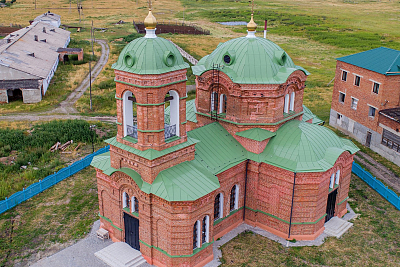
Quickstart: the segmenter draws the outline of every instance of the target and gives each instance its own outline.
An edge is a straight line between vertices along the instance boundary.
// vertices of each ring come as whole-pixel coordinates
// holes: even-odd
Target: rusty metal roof
[[[381,114],[386,117],[397,122],[400,122],[400,107],[396,108],[394,108],[381,110],[380,109],[379,114]]]

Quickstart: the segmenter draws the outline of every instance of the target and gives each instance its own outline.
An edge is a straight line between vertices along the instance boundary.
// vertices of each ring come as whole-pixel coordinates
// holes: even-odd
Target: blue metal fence
[[[56,173],[48,176],[42,180],[38,182],[31,185],[25,189],[14,194],[10,197],[0,202],[0,214],[1,214],[10,209],[32,197],[40,193],[72,175],[80,171],[89,166],[94,156],[104,153],[109,151],[109,146],[105,146],[107,147],[102,148],[80,160],[75,162],[71,165],[62,169]]]
[[[367,171],[363,169],[360,165],[354,162],[353,163],[352,168],[352,172],[362,179],[365,182],[372,188],[376,191],[383,197],[387,200],[399,210],[400,210],[400,197],[390,189],[381,182],[374,177]]]

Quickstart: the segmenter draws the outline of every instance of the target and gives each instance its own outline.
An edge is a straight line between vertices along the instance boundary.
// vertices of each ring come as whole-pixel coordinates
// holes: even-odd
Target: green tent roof
[[[240,37],[221,44],[209,55],[201,59],[196,66],[192,67],[194,74],[198,76],[213,68],[213,64],[221,64],[221,71],[228,75],[233,82],[241,84],[280,84],[286,82],[287,78],[296,70],[300,70],[308,75],[309,73],[301,67],[295,65],[292,60],[283,49],[271,41],[263,38],[254,38]],[[230,63],[225,62],[228,55]]]
[[[160,74],[183,69],[189,68],[189,66],[183,59],[177,48],[169,41],[163,38],[158,37],[156,38],[151,38],[141,37],[130,42],[122,51],[116,63],[111,66],[114,69],[137,74]]]
[[[236,135],[250,139],[257,141],[263,141],[276,135],[276,133],[263,129],[257,128],[254,128],[240,132],[237,132]]]
[[[208,170],[214,174],[218,174],[240,163],[247,159],[247,152],[235,138],[231,135],[218,123],[215,122],[191,131],[187,133],[189,137],[201,140],[201,142],[197,143],[195,147],[196,148],[195,155],[198,162]]]
[[[369,70],[385,75],[400,75],[400,51],[384,47],[381,47],[374,49],[351,55],[339,58],[337,60]]]
[[[343,152],[348,151],[352,154],[356,153],[359,149],[349,140],[338,137],[334,132],[327,128],[319,125],[302,122],[295,120],[288,122],[278,129],[276,136],[271,139],[267,145],[266,149],[259,155],[260,161],[288,170],[294,172],[322,172],[327,170],[333,166],[337,159]]]
[[[219,188],[220,186],[218,178],[211,173],[195,161],[187,162],[182,163],[160,172],[152,184],[145,182],[135,170],[128,168],[124,168],[116,169],[111,167],[110,162],[110,156],[108,152],[94,157],[91,165],[96,168],[101,169],[105,174],[110,175],[116,172],[122,172],[131,177],[142,191],[148,194],[153,194],[162,198],[168,201],[193,201]]]

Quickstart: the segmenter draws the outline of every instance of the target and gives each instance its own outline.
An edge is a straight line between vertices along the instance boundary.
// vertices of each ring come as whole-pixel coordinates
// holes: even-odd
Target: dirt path
[[[366,167],[372,175],[376,177],[383,182],[388,186],[392,187],[399,195],[400,193],[400,178],[390,170],[388,168],[374,160],[373,158],[366,154],[360,151],[354,156],[354,158]]]
[[[68,114],[73,113],[78,113],[74,107],[74,105],[76,102],[84,93],[89,87],[89,83],[90,77],[88,72],[87,77],[83,80],[81,84],[67,97],[67,99],[61,102],[59,107],[56,108],[45,113],[64,113]],[[109,56],[109,52],[110,50],[108,45],[105,40],[96,40],[97,43],[100,44],[102,50],[100,59],[92,69],[92,84],[96,78],[100,73],[105,65],[107,64]]]

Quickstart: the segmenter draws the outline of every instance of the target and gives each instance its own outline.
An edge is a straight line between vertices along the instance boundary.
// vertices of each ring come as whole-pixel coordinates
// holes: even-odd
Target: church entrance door
[[[325,222],[329,221],[333,216],[334,218],[335,212],[336,199],[337,193],[337,188],[330,193],[328,195],[327,207],[326,212],[327,214],[325,218]]]
[[[138,219],[131,216],[124,212],[125,235],[125,242],[128,244],[133,248],[137,250],[140,250],[139,237],[139,221]]]

